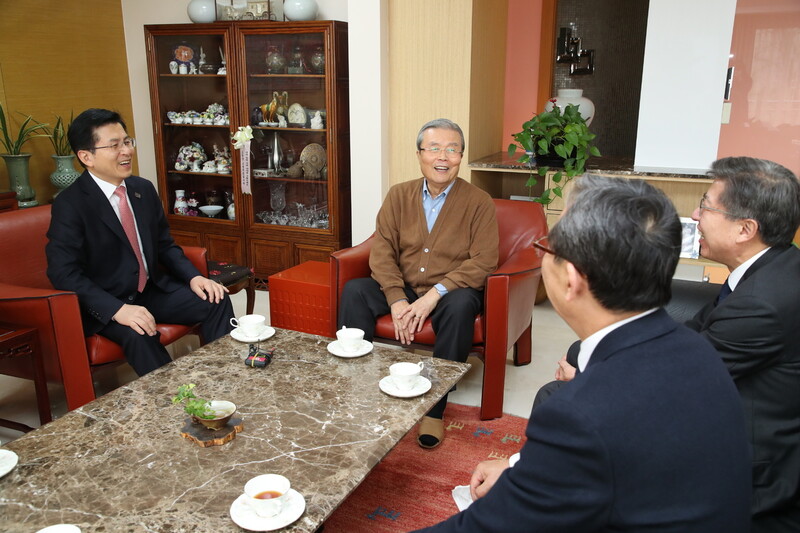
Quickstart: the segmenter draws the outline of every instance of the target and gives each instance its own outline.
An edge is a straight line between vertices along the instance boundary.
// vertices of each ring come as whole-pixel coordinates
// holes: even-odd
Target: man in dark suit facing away
[[[542,262],[543,277],[552,305],[582,340],[577,358],[581,372],[532,412],[526,432],[527,439],[517,459],[481,462],[469,482],[475,500],[469,508],[424,532],[621,532],[742,533],[749,531],[750,457],[738,393],[716,351],[702,336],[673,321],[664,310],[681,247],[681,226],[673,205],[661,192],[643,181],[586,176],[577,180],[561,218],[552,229],[548,242],[540,241],[536,247],[545,252]]]
[[[172,361],[166,350],[159,342],[156,323],[192,324],[202,322],[201,336],[208,343],[232,330],[229,321],[233,314],[226,287],[200,275],[172,239],[164,212],[155,189],[148,180],[132,175],[132,162],[135,146],[119,113],[103,109],[88,109],[75,118],[68,132],[70,145],[85,170],[75,183],[58,195],[54,201],[46,251],[48,262],[48,276],[56,288],[75,292],[79,298],[85,335],[98,333],[121,345],[127,360],[140,376]]]

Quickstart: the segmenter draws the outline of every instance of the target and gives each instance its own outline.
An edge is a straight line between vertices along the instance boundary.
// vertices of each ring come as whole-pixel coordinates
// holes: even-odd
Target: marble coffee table
[[[19,455],[19,464],[0,480],[0,530],[6,532],[31,532],[56,523],[78,524],[82,531],[213,532],[240,531],[228,512],[248,479],[264,473],[284,474],[307,503],[301,518],[281,531],[313,532],[414,425],[465,373],[470,366],[376,346],[367,356],[346,359],[335,357],[327,351],[328,338],[281,329],[261,347],[276,347],[273,363],[263,370],[244,366],[248,346],[226,336],[3,446]],[[226,445],[203,448],[179,435],[186,416],[181,408],[170,403],[179,385],[194,382],[198,396],[235,402],[245,429]],[[383,394],[378,385],[392,363],[405,360],[425,362],[424,374],[433,383],[430,391],[419,397],[402,399]]]

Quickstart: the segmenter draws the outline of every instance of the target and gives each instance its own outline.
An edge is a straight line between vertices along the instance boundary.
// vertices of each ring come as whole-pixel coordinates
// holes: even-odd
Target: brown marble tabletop
[[[335,357],[327,351],[328,338],[280,329],[261,347],[276,347],[274,360],[265,370],[244,366],[248,346],[226,336],[3,446],[19,455],[19,464],[0,480],[0,532],[33,532],[50,524],[67,523],[78,525],[83,532],[215,532],[240,531],[228,512],[249,478],[266,473],[284,474],[305,499],[306,509],[301,518],[281,531],[313,532],[414,425],[465,373],[470,366],[377,346],[365,357],[346,359]],[[198,397],[234,401],[245,428],[230,443],[204,448],[179,436],[186,414],[170,401],[180,384],[195,383]],[[422,374],[432,381],[431,391],[409,400],[392,397],[379,390],[378,381],[387,374],[390,364],[403,360],[426,363]]]

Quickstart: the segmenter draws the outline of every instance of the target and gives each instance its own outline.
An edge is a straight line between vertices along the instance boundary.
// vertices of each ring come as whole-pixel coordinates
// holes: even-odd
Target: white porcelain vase
[[[187,13],[192,22],[197,23],[208,23],[216,21],[216,0],[191,0],[187,7]]]
[[[294,21],[308,21],[316,19],[318,7],[316,0],[285,0],[283,7],[284,16],[289,20]]]
[[[554,106],[558,106],[563,111],[567,105],[572,104],[578,106],[581,115],[586,121],[587,125],[590,125],[595,115],[595,107],[592,101],[583,96],[583,89],[558,89],[557,96],[551,98],[556,100],[555,104],[550,100],[545,106],[545,111],[550,111]]]

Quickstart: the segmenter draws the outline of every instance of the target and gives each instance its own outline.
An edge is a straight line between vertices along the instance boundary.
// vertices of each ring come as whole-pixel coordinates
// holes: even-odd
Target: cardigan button
[[[425,253],[429,253],[429,249],[427,248],[425,248],[424,251]]]
[[[424,266],[423,268],[422,266],[420,269],[420,272],[424,272],[425,270]]]

